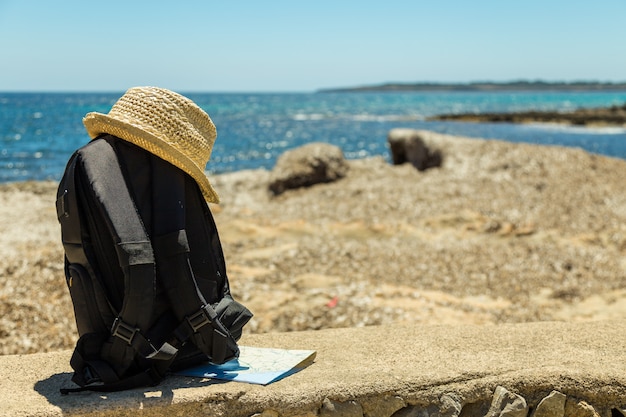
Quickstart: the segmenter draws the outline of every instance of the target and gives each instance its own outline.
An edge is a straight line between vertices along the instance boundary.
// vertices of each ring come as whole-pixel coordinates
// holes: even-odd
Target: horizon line
[[[185,88],[172,90],[177,92],[195,94],[201,93],[222,94],[298,94],[339,91],[344,90],[377,89],[386,87],[401,86],[407,87],[414,86],[426,87],[467,86],[489,85],[500,86],[508,86],[524,84],[553,86],[600,85],[608,86],[613,85],[626,85],[626,80],[618,81],[586,80],[582,79],[572,80],[557,80],[547,81],[543,79],[516,79],[507,81],[480,80],[468,81],[391,81],[372,84],[366,84],[338,87],[322,87],[310,90],[269,90],[219,90],[201,89],[193,90]],[[0,89],[0,93],[42,93],[61,94],[80,93],[87,94],[91,93],[112,94],[124,93],[129,87],[120,89],[91,89],[58,88],[26,89]]]

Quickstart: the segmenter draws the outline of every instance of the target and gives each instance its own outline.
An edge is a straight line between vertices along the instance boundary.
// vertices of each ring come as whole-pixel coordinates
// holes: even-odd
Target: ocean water
[[[590,128],[553,125],[528,125],[426,121],[427,116],[445,113],[522,111],[531,109],[568,111],[581,107],[596,107],[625,104],[625,92],[444,92],[332,93],[252,94],[185,93],[209,114],[217,127],[218,136],[207,170],[210,174],[257,168],[271,169],[283,151],[314,141],[328,142],[340,146],[346,157],[350,159],[381,155],[389,159],[386,137],[389,130],[398,127],[426,129],[442,133],[511,141],[579,147],[591,152],[626,159],[626,129],[620,127]],[[82,124],[82,116],[91,111],[106,113],[123,92],[115,93],[0,93],[0,182],[31,180],[59,180],[70,154],[89,140]]]

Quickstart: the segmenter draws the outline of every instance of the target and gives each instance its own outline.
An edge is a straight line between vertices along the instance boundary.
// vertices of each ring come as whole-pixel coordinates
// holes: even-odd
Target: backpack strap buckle
[[[208,324],[211,324],[213,320],[216,316],[214,310],[212,315],[211,311],[207,309],[208,305],[203,307],[195,313],[191,315],[186,318],[188,323],[192,329],[194,333],[197,333],[199,329]]]
[[[114,322],[111,331],[112,336],[117,337],[124,341],[129,345],[132,345],[132,342],[137,332],[139,332],[139,329],[133,327],[127,324],[119,317],[117,317]]]

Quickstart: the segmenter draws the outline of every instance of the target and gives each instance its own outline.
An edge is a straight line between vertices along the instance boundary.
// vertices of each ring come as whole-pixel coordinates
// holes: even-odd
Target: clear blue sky
[[[322,88],[367,85],[389,82],[446,82],[530,80],[561,81],[589,80],[626,82],[626,0],[527,0],[523,1],[441,0],[377,0],[239,1],[215,0],[123,1],[59,0],[0,0],[0,91],[122,91],[134,85],[156,85],[180,91],[236,91],[255,92],[312,91]]]

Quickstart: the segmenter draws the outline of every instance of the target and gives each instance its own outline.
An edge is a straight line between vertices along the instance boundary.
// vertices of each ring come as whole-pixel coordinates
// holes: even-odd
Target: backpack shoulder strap
[[[174,313],[181,322],[175,332],[176,338],[181,342],[190,340],[215,363],[222,363],[238,356],[239,350],[236,342],[226,326],[221,322],[217,312],[206,300],[199,288],[189,259],[190,248],[186,230],[186,193],[185,174],[178,168],[155,157],[153,161],[159,166],[153,168],[153,207],[159,208],[153,212],[154,247],[157,258],[158,275],[168,294]],[[207,247],[207,251],[212,249]]]

